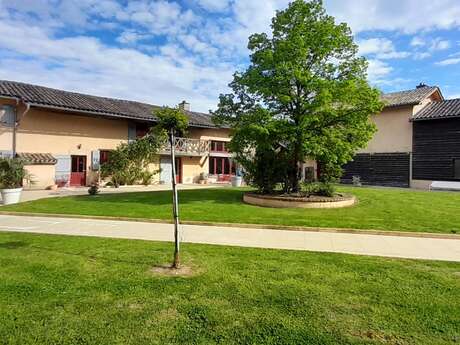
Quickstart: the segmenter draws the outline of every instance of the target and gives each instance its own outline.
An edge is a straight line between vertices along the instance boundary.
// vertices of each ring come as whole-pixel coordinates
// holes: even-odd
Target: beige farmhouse
[[[0,129],[0,151],[4,156],[16,155],[26,160],[28,170],[34,177],[35,183],[32,188],[46,188],[56,184],[60,186],[86,186],[97,180],[100,164],[106,160],[110,152],[123,142],[127,142],[145,134],[149,127],[155,124],[153,110],[158,107],[148,104],[86,95],[16,82],[0,81],[1,124]],[[234,170],[226,145],[229,140],[229,129],[218,128],[213,124],[209,115],[190,111],[190,105],[183,101],[181,105],[189,118],[190,126],[187,138],[177,138],[176,145],[178,169],[176,178],[179,183],[193,183],[198,181],[201,173],[210,174],[210,178],[219,181],[228,181]],[[154,169],[161,168],[161,173],[156,176],[154,183],[171,182],[171,165],[169,153],[165,151],[160,156]]]
[[[20,156],[27,162],[27,168],[36,181],[34,188],[46,188],[54,185],[63,186],[85,186],[97,181],[100,166],[120,143],[128,142],[144,135],[155,122],[153,113],[157,106],[144,103],[88,95],[11,81],[0,81],[0,153],[4,156]],[[386,105],[382,113],[371,117],[379,129],[366,148],[358,153],[353,161],[344,167],[343,183],[349,183],[357,176],[366,184],[390,186],[427,188],[433,180],[450,181],[460,180],[460,100],[444,100],[440,88],[421,85],[414,89],[382,95]],[[177,163],[176,181],[180,183],[197,183],[202,173],[209,175],[210,181],[228,182],[236,170],[226,146],[230,139],[228,129],[216,127],[211,120],[210,115],[191,111],[190,104],[182,101],[181,106],[189,118],[190,128],[186,138],[176,138]],[[152,183],[168,183],[172,177],[169,152],[162,151],[153,169],[162,168]],[[305,161],[302,171],[303,178],[318,177],[321,173],[321,162]]]

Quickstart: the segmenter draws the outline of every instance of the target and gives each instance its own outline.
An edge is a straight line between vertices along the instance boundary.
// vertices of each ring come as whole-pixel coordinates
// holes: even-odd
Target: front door
[[[160,162],[160,180],[162,183],[169,184],[173,181],[171,181],[172,175],[172,165],[171,160],[169,156],[162,156]],[[176,171],[176,183],[182,183],[182,162],[181,158],[177,158],[175,159]]]
[[[86,184],[86,156],[82,156],[72,155],[71,158],[71,167],[70,182],[70,186],[85,186]]]

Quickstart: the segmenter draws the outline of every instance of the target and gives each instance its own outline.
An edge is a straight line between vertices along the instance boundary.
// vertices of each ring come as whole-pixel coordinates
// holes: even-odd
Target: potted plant
[[[24,163],[22,160],[15,158],[0,158],[0,181],[1,193],[4,205],[19,203],[22,190],[23,181],[26,180],[30,183],[32,183],[30,176],[26,169],[24,167]]]

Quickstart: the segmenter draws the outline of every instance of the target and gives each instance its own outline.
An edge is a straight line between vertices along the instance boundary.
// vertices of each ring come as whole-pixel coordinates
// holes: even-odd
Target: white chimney
[[[185,101],[183,101],[179,104],[179,108],[185,111],[191,111],[191,108],[190,103],[189,103],[184,100]]]

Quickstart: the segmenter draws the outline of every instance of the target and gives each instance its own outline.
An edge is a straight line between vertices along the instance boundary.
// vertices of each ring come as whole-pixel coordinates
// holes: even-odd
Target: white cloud
[[[446,40],[444,40],[441,38],[436,38],[431,42],[430,49],[432,51],[439,51],[448,49],[451,46],[450,41]]]
[[[17,79],[98,94],[143,100],[161,104],[173,104],[182,99],[190,100],[195,109],[205,110],[215,105],[219,93],[224,92],[234,70],[243,68],[247,62],[247,41],[249,35],[258,32],[269,32],[271,20],[277,10],[285,8],[291,0],[273,0],[259,1],[237,0],[142,0],[118,2],[114,0],[32,0],[0,1],[0,48],[4,53],[0,58],[0,76],[9,79]],[[410,33],[415,35],[410,43],[412,52],[399,51],[390,39],[380,37],[360,41],[360,53],[369,56],[369,78],[374,84],[387,85],[397,79],[390,64],[386,60],[411,56],[415,59],[423,59],[450,48],[452,42],[435,36],[430,30],[460,27],[460,2],[456,0],[366,0],[365,4],[360,0],[325,0],[326,8],[341,21],[348,22],[355,33],[370,30],[394,31],[393,34]],[[128,46],[120,48],[112,47],[93,37],[95,30],[109,30],[119,43]],[[192,2],[213,14],[198,16],[203,10],[192,11],[184,7]],[[438,63],[452,63],[455,56]],[[161,36],[157,43],[151,39]]]
[[[195,36],[190,34],[185,34],[180,36],[179,35],[178,39],[184,46],[194,52],[202,54],[209,57],[214,57],[218,52],[216,48],[211,46],[208,44],[200,40]]]
[[[384,38],[372,38],[370,39],[358,41],[359,49],[360,53],[363,54],[373,54],[377,53],[393,51],[394,50],[394,46],[392,42],[388,39]]]
[[[123,44],[133,44],[141,40],[143,40],[149,38],[149,36],[144,34],[141,34],[133,30],[125,30],[117,37],[117,41]]]
[[[417,60],[422,60],[430,57],[431,55],[431,53],[424,51],[420,52],[415,52],[413,55],[414,59]]]
[[[9,51],[11,58],[0,60],[0,78],[19,80],[83,92],[150,102],[161,105],[176,105],[182,98],[190,101],[195,110],[205,111],[215,107],[218,94],[224,91],[233,71],[232,66],[220,66],[216,67],[200,65],[186,55],[182,55],[176,60],[166,54],[151,56],[132,49],[110,48],[94,38],[82,36],[58,39],[50,37],[40,28],[21,25],[22,23],[2,21],[0,25],[0,49]]]
[[[21,0],[17,1],[6,1],[2,3],[4,13],[8,10],[14,10],[14,18],[26,21],[31,25],[38,24],[43,28],[72,27],[76,27],[82,30],[90,30],[96,28],[104,20],[117,17],[123,13],[122,8],[118,2],[114,0],[82,0],[78,1],[70,0]]]
[[[348,22],[355,32],[370,30],[393,30],[411,33],[436,29],[446,29],[460,26],[460,1],[453,0],[366,0],[364,4],[363,0],[325,0],[325,6],[331,14],[336,16],[338,20]],[[96,15],[104,19],[114,18],[121,20],[130,20],[135,12],[134,18],[142,22],[156,25],[152,20],[152,16],[158,16],[158,20],[163,23],[163,19],[168,17],[177,18],[179,12],[187,17],[191,14],[181,12],[179,1],[169,0],[145,0],[127,1],[128,5],[124,7],[118,2],[114,0],[20,0],[16,1],[3,1],[3,7],[13,8],[22,13],[32,13],[41,19],[54,20],[73,25],[86,25],[92,21],[90,17]],[[200,6],[209,11],[231,11],[239,24],[256,32],[267,27],[275,10],[285,8],[290,0],[271,0],[259,1],[237,0],[193,0]],[[232,29],[242,29],[235,25]]]
[[[421,30],[446,29],[460,26],[460,2],[456,0],[367,0],[364,2],[361,0],[325,0],[325,4],[330,13],[336,16],[338,20],[348,22],[355,32],[370,30],[381,30],[400,31],[406,33],[414,33]]]
[[[419,36],[414,36],[411,41],[410,44],[411,46],[416,47],[422,47],[426,45],[426,43],[425,39]]]
[[[149,30],[152,35],[176,35],[185,31],[188,26],[200,20],[198,19],[191,10],[182,10],[181,6],[178,3],[161,0],[149,2],[129,2],[125,10],[130,22],[140,25]]]
[[[372,84],[381,84],[385,80],[384,78],[390,74],[393,70],[393,68],[385,62],[379,60],[373,59],[369,59],[371,60],[368,60],[369,65],[368,70],[368,78]]]
[[[422,60],[431,57],[435,53],[441,51],[448,50],[451,46],[451,41],[447,40],[440,37],[433,38],[418,36],[412,38],[410,45],[414,47],[415,51],[413,54],[413,58],[416,60]]]
[[[451,58],[445,59],[441,61],[435,63],[436,65],[443,66],[455,65],[460,63],[460,57],[456,57],[458,58]]]
[[[396,51],[395,47],[392,41],[386,38],[370,38],[372,39],[360,40],[357,42],[359,46],[359,53],[362,55],[375,55],[376,58],[381,59],[396,59],[405,58],[409,56],[410,52]]]
[[[228,9],[230,4],[230,0],[196,0],[199,6],[206,10],[210,12],[222,12]]]
[[[446,97],[444,98],[449,99],[460,99],[460,93],[450,93],[444,96]]]

